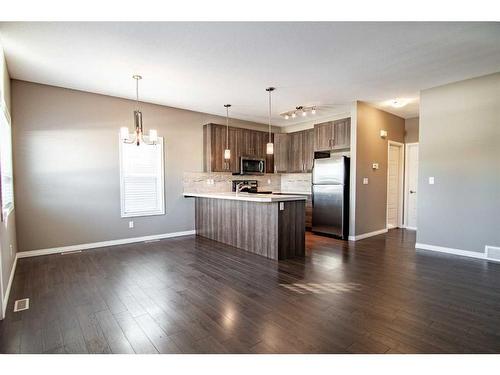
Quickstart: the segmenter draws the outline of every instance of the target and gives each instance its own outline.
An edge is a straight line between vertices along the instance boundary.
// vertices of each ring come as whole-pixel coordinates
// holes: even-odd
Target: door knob
[[[411,190],[409,191],[411,195],[412,194],[416,193],[416,191]]]

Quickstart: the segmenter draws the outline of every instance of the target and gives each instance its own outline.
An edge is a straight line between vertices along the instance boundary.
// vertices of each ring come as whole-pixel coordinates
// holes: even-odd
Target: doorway
[[[403,186],[404,164],[404,144],[393,141],[388,141],[388,160],[387,183],[387,229],[402,227],[403,223],[402,217],[403,211]]]
[[[404,226],[408,229],[417,230],[417,195],[418,173],[418,155],[419,143],[406,143],[405,162],[405,208],[404,206],[405,215]]]

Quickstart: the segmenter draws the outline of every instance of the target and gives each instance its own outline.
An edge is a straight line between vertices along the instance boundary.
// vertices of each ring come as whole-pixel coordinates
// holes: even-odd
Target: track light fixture
[[[306,117],[308,113],[315,115],[317,110],[317,106],[297,106],[294,110],[285,112],[280,114],[280,116],[284,117],[287,121],[289,118],[296,118],[298,114],[302,116],[302,117]]]

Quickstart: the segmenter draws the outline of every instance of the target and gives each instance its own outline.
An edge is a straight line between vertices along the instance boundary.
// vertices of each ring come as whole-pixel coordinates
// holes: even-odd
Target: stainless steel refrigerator
[[[338,237],[344,239],[348,239],[349,225],[349,171],[350,159],[345,156],[331,156],[326,158],[319,158],[314,160],[312,179],[312,201],[313,205],[312,226],[313,232]]]

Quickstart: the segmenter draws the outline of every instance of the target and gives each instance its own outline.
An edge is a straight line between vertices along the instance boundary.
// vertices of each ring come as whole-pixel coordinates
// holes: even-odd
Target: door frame
[[[399,163],[399,174],[398,189],[399,193],[398,210],[397,227],[403,227],[403,218],[404,196],[404,177],[405,147],[404,143],[388,140],[387,151],[387,173],[386,206],[386,229],[393,229],[389,228],[388,215],[389,188],[389,156],[390,146],[396,146],[400,148]]]
[[[409,162],[408,158],[409,154],[408,150],[410,146],[411,147],[415,146],[419,147],[419,142],[414,142],[410,143],[406,143],[405,146],[405,165],[404,163],[405,171],[404,196],[404,222],[403,224],[404,228],[410,229],[413,230],[417,230],[417,227],[410,227],[406,224],[408,224],[408,211],[409,189],[408,183],[409,177],[409,168],[407,167]]]
[[[3,304],[4,298],[4,294],[3,289],[4,291],[3,284],[3,275],[2,271],[3,267],[1,257],[1,253],[2,249],[0,244],[0,320],[3,320],[4,318],[4,308]]]

